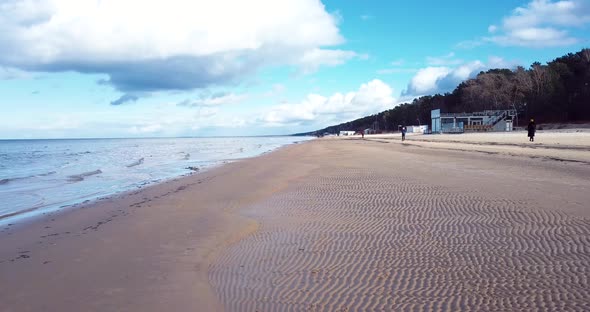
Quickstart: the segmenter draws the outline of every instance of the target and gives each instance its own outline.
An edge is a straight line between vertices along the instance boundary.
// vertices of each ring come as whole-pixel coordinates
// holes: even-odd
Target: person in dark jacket
[[[536,125],[534,121],[534,119],[531,119],[527,127],[528,133],[529,141],[534,142],[534,138],[536,129]]]
[[[401,130],[402,137],[402,141],[405,141],[405,138],[407,130],[405,126],[403,126]]]

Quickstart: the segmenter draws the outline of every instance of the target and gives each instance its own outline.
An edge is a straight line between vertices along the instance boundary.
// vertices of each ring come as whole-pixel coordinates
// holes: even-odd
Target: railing
[[[492,127],[499,123],[500,121],[505,120],[507,113],[507,111],[505,111],[495,119],[491,124]]]
[[[481,112],[465,113],[441,113],[441,118],[448,117],[461,117],[480,116],[498,116],[504,114],[506,114],[510,116],[514,116],[516,113],[516,111],[512,109],[510,110],[486,110]]]

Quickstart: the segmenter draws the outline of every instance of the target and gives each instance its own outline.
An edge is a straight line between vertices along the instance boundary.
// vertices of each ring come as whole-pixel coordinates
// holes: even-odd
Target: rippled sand
[[[260,222],[260,230],[227,249],[210,270],[210,281],[227,311],[572,311],[590,311],[590,221],[587,217],[589,207],[578,207],[589,203],[587,167],[538,160],[532,164],[527,158],[501,158],[467,153],[427,152],[415,148],[364,141],[327,140],[323,142],[330,150],[320,162],[322,167],[294,183],[286,190],[250,207],[244,214]]]
[[[503,146],[508,153],[484,153],[467,147],[457,150],[369,137],[365,139],[322,139],[286,147],[272,153],[234,163],[187,177],[58,213],[50,213],[36,220],[0,226],[0,311],[388,311],[590,311],[590,165],[579,161],[557,161],[566,157],[564,149],[551,149],[558,157],[532,157],[516,152],[520,146]],[[586,158],[586,147],[576,150],[578,157]]]

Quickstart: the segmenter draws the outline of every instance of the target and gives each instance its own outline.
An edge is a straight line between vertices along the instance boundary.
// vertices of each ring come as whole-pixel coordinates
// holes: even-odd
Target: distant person
[[[527,127],[528,133],[529,141],[534,142],[534,138],[536,130],[536,125],[534,121],[534,119],[531,119]]]
[[[407,130],[405,126],[403,126],[401,130],[402,137],[402,141],[405,141],[405,138]]]
[[[361,132],[362,139],[364,139],[364,134],[365,134],[363,130],[359,131]]]

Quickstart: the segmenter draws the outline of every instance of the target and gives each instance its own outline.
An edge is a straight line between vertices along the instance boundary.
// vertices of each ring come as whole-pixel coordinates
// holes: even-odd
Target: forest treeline
[[[336,133],[341,130],[359,130],[377,126],[380,131],[394,131],[401,125],[430,124],[430,114],[432,109],[440,108],[442,112],[455,113],[502,109],[516,109],[519,114],[519,124],[523,126],[529,118],[535,118],[537,123],[558,123],[590,121],[590,49],[583,50],[560,57],[544,65],[538,62],[533,63],[528,69],[520,66],[515,69],[493,69],[480,73],[474,78],[462,82],[452,92],[421,97],[383,112],[305,134],[327,133]]]

